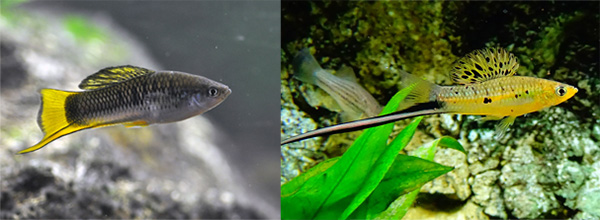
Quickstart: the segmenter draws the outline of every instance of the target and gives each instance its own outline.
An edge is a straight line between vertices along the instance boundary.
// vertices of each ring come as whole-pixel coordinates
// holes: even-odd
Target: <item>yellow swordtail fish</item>
[[[122,124],[127,127],[144,126],[154,123],[165,123],[179,121],[205,112],[215,107],[223,101],[231,92],[227,86],[204,77],[176,71],[156,71],[134,66],[117,66],[103,69],[94,74],[89,76],[80,83],[79,88],[86,91],[75,92],[47,89],[41,89],[42,100],[38,117],[38,125],[45,134],[42,140],[35,145],[19,152],[19,154],[32,152],[65,135],[85,129]]]
[[[484,115],[485,119],[502,120],[497,127],[496,134],[501,136],[514,121],[516,117],[562,103],[577,94],[578,88],[563,83],[539,78],[514,75],[520,65],[514,55],[501,48],[492,48],[490,49],[477,50],[460,59],[451,71],[451,78],[459,85],[451,86],[441,86],[431,83],[402,71],[402,87],[412,87],[411,91],[396,112],[389,114],[340,124],[315,130],[286,139],[281,144],[285,144],[313,137],[358,130],[380,125],[407,118],[416,116],[447,113],[470,115]]]

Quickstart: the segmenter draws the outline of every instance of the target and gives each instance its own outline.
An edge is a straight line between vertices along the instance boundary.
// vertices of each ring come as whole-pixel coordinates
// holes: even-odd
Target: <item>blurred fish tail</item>
[[[401,71],[401,76],[402,82],[401,87],[404,88],[411,87],[413,88],[402,103],[399,106],[397,110],[402,110],[413,106],[420,103],[427,103],[436,101],[436,94],[440,91],[440,86],[403,71]]]
[[[316,84],[315,76],[315,72],[321,69],[321,67],[318,63],[314,57],[310,52],[308,48],[304,48],[296,55],[293,61],[294,77],[301,81],[312,84]]]

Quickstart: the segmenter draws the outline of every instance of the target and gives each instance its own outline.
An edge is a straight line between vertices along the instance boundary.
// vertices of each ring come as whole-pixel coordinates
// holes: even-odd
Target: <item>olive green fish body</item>
[[[143,121],[149,124],[179,121],[204,112],[215,106],[216,102],[222,101],[216,98],[213,102],[206,102],[199,105],[201,101],[194,95],[208,90],[203,80],[188,74],[163,72],[159,72],[146,76],[139,77],[110,87],[80,93],[69,96],[65,103],[66,117],[69,122],[81,125],[89,125],[101,123],[112,124],[135,121]]]
[[[143,126],[155,123],[165,123],[179,121],[205,112],[215,107],[223,101],[231,92],[227,86],[203,77],[180,72],[170,71],[157,72],[133,66],[121,66],[104,69],[82,81],[79,87],[88,91],[72,92],[50,89],[42,89],[42,103],[39,114],[38,123],[45,136],[39,143],[18,153],[25,153],[34,151],[59,137],[84,129],[121,124],[128,126]]]

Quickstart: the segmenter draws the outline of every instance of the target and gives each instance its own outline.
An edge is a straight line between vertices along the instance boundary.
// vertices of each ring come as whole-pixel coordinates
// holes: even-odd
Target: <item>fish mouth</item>
[[[225,87],[224,94],[225,97],[229,96],[232,92],[232,91],[229,87]]]

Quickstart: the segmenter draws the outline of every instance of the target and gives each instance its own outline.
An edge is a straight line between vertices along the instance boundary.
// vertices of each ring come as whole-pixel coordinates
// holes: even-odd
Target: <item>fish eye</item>
[[[566,90],[564,86],[557,86],[555,92],[557,95],[562,97],[563,96],[566,94]]]
[[[212,87],[210,88],[209,88],[208,92],[209,96],[214,97],[218,95],[218,90],[216,88]]]

